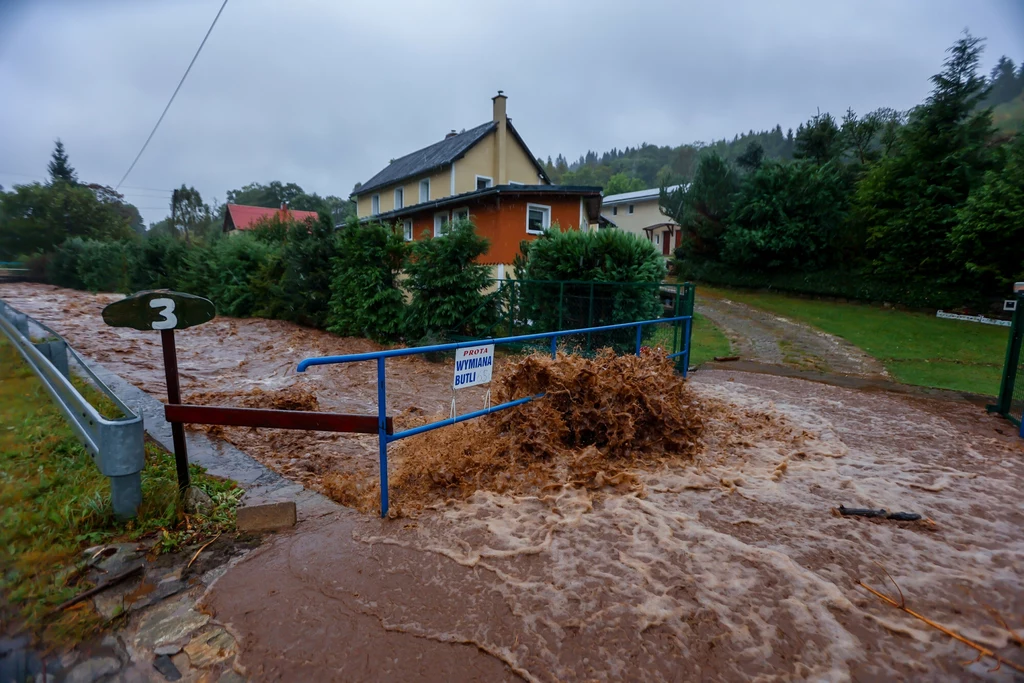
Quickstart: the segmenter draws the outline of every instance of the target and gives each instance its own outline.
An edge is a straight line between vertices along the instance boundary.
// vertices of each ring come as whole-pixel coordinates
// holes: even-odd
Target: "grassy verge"
[[[698,365],[717,357],[729,356],[731,352],[731,345],[724,333],[708,319],[695,312],[691,340],[692,348],[690,358],[690,365]]]
[[[725,336],[710,320],[695,312],[691,337],[690,366],[698,365],[717,356],[726,356],[730,354],[731,348],[730,342]],[[677,349],[674,345],[675,339],[673,329],[668,325],[656,325],[653,335],[646,343],[650,345],[659,345],[666,349]]]
[[[149,537],[155,540],[154,552],[167,552],[200,542],[234,526],[234,511],[242,492],[231,482],[207,476],[199,466],[192,466],[192,482],[212,496],[216,507],[207,515],[184,515],[178,502],[174,457],[151,442],[146,445],[146,466],[142,474],[143,504],[136,519],[120,523],[114,518],[109,499],[109,480],[100,474],[40,383],[7,340],[0,338],[0,575],[0,594],[25,627],[52,645],[79,641],[103,626],[100,617],[82,603],[78,608],[51,615],[54,607],[92,586],[79,577],[81,551],[86,547],[121,540],[131,541]],[[114,404],[92,387],[75,380],[81,391],[105,414],[116,413]]]
[[[800,321],[847,340],[880,361],[894,378],[902,383],[951,389],[990,395],[998,393],[1008,334],[1008,328],[939,318],[933,315],[909,312],[862,304],[803,299],[779,294],[717,289],[702,286],[702,290]]]

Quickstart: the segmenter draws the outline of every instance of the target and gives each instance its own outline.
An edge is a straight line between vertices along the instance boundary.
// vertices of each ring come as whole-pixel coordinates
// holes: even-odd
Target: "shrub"
[[[333,275],[327,329],[339,335],[364,336],[380,341],[397,338],[401,334],[404,312],[404,296],[398,285],[398,277],[409,248],[397,228],[376,224],[360,224],[353,218],[337,235],[336,255],[333,260]]]
[[[78,289],[85,289],[78,272],[78,266],[84,247],[85,240],[79,237],[75,237],[66,240],[54,250],[47,269],[47,280],[53,284],[63,287]]]
[[[182,241],[166,235],[157,235],[144,238],[138,246],[136,263],[132,279],[132,290],[137,291],[152,289],[177,289],[185,267],[188,249]]]
[[[838,164],[834,162],[819,166],[809,162],[778,163],[770,162],[763,165],[744,180],[736,197],[729,224],[724,233],[722,256],[724,262],[763,270],[821,268],[832,260],[846,224],[846,214],[849,201],[848,184]]]
[[[67,240],[57,248],[50,259],[47,274],[49,281],[60,286],[93,291],[130,292],[137,262],[137,246],[134,242],[106,241],[77,238]]]
[[[414,243],[406,265],[407,280],[404,286],[412,293],[412,300],[406,311],[405,324],[406,336],[411,339],[445,338],[452,334],[478,337],[496,322],[497,299],[484,293],[489,283],[490,267],[476,263],[476,259],[488,251],[489,241],[477,235],[471,221],[460,220],[452,224],[448,232],[440,237],[429,237]]]
[[[537,330],[569,329],[658,318],[662,311],[657,286],[666,275],[664,258],[650,242],[633,234],[612,229],[592,232],[566,231],[552,229],[533,241],[521,245],[522,254],[515,264],[516,278],[524,282],[516,286],[518,297],[516,317],[521,320],[532,320]],[[650,283],[645,287],[626,287],[611,283]],[[579,283],[554,285],[555,281],[583,281]]]
[[[84,240],[77,267],[78,272],[83,288],[95,292],[100,291],[130,293],[137,262],[137,245],[132,242],[107,242],[96,240]]]
[[[188,251],[177,287],[183,291],[211,299],[216,305],[219,314],[237,317],[246,317],[254,314],[267,300],[267,288],[257,277],[271,259],[276,257],[277,247],[248,234],[242,234],[214,239],[209,245],[195,245]]]

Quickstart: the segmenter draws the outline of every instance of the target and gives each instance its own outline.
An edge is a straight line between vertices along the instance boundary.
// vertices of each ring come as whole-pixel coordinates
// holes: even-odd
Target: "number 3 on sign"
[[[157,330],[173,329],[177,324],[177,318],[173,312],[175,308],[175,301],[168,298],[154,298],[149,303],[150,308],[161,309],[159,312],[163,319],[152,322],[152,329]]]

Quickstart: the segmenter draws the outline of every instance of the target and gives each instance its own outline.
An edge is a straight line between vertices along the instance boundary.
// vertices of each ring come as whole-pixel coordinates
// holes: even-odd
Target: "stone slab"
[[[296,524],[297,518],[296,505],[294,501],[284,501],[275,503],[242,507],[237,510],[237,530],[242,531],[274,531],[292,527]]]

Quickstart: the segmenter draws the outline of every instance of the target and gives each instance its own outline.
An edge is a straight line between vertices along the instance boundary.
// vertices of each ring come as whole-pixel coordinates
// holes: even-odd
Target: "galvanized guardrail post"
[[[110,479],[112,508],[119,518],[135,517],[141,502],[141,470],[145,464],[143,418],[127,406],[95,375],[84,361],[65,340],[41,323],[32,321],[54,338],[35,344],[30,340],[28,316],[0,301],[0,332],[4,333],[40,380],[103,475]],[[69,379],[69,356],[73,356],[83,371],[123,414],[123,418],[107,419],[81,395]]]

